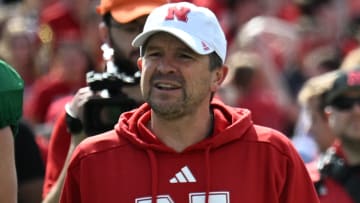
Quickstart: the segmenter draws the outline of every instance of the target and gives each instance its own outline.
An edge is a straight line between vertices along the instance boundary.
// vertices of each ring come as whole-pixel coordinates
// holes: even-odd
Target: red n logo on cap
[[[182,7],[179,9],[175,7],[171,7],[168,9],[168,13],[166,17],[165,16],[165,20],[174,20],[175,15],[176,17],[179,21],[187,22],[188,18],[187,16],[190,11],[190,9],[185,7]]]
[[[353,73],[349,73],[348,76],[348,80],[347,82],[349,86],[358,85],[360,85],[360,72],[351,72]]]

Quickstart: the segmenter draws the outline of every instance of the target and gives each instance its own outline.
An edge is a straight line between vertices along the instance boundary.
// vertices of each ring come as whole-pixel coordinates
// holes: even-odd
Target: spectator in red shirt
[[[128,74],[134,74],[137,70],[136,61],[139,55],[139,51],[131,46],[132,39],[142,30],[146,17],[154,7],[158,6],[166,2],[165,0],[117,0],[113,1],[109,0],[102,0],[97,8],[98,13],[103,17],[103,21],[100,25],[100,33],[103,38],[104,43],[108,44],[114,51],[112,61],[116,66],[120,68],[118,71]],[[84,123],[80,120],[83,116],[83,105],[95,94],[89,87],[85,87],[78,90],[69,104],[67,113],[63,112],[57,120],[50,138],[49,149],[46,170],[46,174],[43,192],[43,202],[58,202],[66,171],[69,159],[74,149],[82,139],[90,135],[85,135],[84,128],[82,128]],[[126,95],[140,103],[142,100],[140,94],[140,89],[138,85],[121,88]],[[78,125],[67,125],[66,119],[71,122]],[[72,133],[77,136],[71,136]]]

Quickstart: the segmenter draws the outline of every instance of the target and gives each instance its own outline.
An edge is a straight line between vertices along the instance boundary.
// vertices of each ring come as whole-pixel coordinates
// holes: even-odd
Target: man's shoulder
[[[91,155],[103,153],[123,146],[127,145],[127,141],[116,134],[115,130],[111,130],[100,134],[88,137],[81,142],[77,147],[76,152],[78,157],[80,158]]]
[[[248,135],[244,138],[246,141],[253,142],[259,144],[263,146],[266,145],[277,150],[281,153],[287,154],[291,151],[295,151],[295,150],[290,140],[286,135],[279,131],[275,129],[264,126],[258,125],[253,125],[252,132],[247,134]]]
[[[345,187],[330,177],[326,177],[322,182],[317,182],[316,185],[315,184],[321,202],[328,203],[335,203],[339,202],[344,203],[352,203],[354,202]]]
[[[284,143],[288,144],[291,142],[289,138],[286,135],[279,131],[275,129],[268,127],[254,124],[254,129],[256,133],[256,137],[257,141],[261,142],[272,143]]]

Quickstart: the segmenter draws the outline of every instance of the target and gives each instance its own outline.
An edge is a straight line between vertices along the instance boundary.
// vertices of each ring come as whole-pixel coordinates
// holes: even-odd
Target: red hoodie
[[[215,124],[213,134],[206,139],[187,148],[183,152],[179,153],[165,145],[146,127],[151,115],[149,106],[145,104],[136,110],[122,114],[114,130],[85,139],[76,149],[71,160],[61,198],[61,203],[135,203],[155,203],[156,196],[159,203],[202,203],[206,202],[215,203],[239,203],[243,202],[252,203],[315,203],[319,202],[314,188],[303,162],[287,137],[277,131],[264,127],[254,125],[252,121],[248,110],[229,107],[219,102],[214,102],[210,105],[214,113]]]

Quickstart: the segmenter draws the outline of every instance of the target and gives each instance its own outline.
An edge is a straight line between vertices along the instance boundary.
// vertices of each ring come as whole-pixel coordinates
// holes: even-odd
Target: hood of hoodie
[[[195,150],[203,150],[209,147],[213,149],[221,146],[241,138],[252,125],[251,115],[249,110],[245,109],[232,107],[228,106],[215,98],[211,103],[210,107],[214,114],[214,124],[212,134],[207,138],[197,143],[190,146],[183,151],[184,152]],[[161,142],[147,127],[148,122],[150,122],[151,114],[151,110],[149,105],[145,103],[137,109],[124,113],[120,117],[119,122],[115,125],[115,130],[118,136],[124,137],[136,146],[148,150],[167,152],[175,152],[175,151]]]

